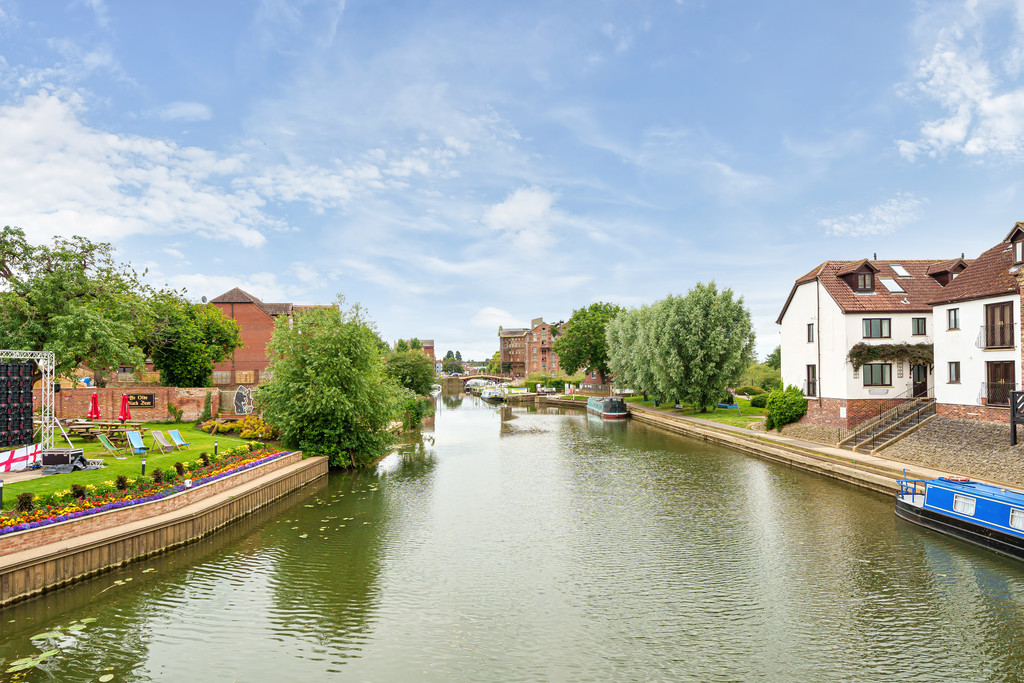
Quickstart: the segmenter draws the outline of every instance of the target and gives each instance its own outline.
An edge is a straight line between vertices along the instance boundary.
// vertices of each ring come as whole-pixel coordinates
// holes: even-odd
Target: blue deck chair
[[[181,436],[179,430],[175,429],[173,430],[169,430],[168,433],[173,442],[174,446],[180,449],[188,450],[188,447],[191,445],[190,442],[185,442]]]
[[[133,450],[134,454],[145,454],[148,450],[146,446],[144,445],[141,433],[137,431],[130,431],[126,433],[129,445],[129,449]]]

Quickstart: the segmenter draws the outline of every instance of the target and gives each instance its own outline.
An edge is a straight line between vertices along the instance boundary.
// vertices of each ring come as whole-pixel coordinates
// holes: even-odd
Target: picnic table
[[[87,440],[95,440],[97,434],[103,434],[116,443],[126,443],[126,433],[130,431],[139,431],[144,437],[147,430],[139,421],[127,421],[123,424],[119,421],[107,421],[75,420],[65,424],[65,430],[70,434],[75,435]]]

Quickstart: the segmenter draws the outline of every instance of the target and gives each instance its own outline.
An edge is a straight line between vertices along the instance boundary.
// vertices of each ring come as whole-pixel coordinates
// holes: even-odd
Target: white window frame
[[[1024,530],[1024,510],[1012,508],[1011,509],[1009,520],[1009,527],[1020,530]]]
[[[958,494],[954,494],[953,508],[955,512],[968,516],[974,516],[976,507],[976,498]]]

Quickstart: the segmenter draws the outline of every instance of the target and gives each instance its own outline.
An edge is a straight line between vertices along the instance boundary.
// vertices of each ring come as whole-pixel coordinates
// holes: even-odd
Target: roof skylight
[[[884,285],[889,292],[894,293],[903,293],[907,292],[894,280],[895,279],[882,277],[877,279]]]
[[[902,277],[912,277],[909,273],[902,265],[898,264],[890,264],[891,269],[895,272],[897,276]]]

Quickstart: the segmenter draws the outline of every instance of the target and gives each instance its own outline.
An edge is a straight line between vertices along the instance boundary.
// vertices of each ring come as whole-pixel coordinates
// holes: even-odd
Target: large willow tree
[[[346,309],[340,296],[338,306],[307,310],[297,316],[291,326],[283,317],[279,319],[269,345],[271,381],[260,388],[256,399],[267,421],[279,428],[284,445],[311,454],[328,456],[332,467],[356,467],[369,465],[383,455],[392,438],[387,428],[399,415],[400,401],[404,390],[386,375],[384,354],[377,334],[358,306]]]
[[[753,359],[755,337],[749,313],[741,297],[736,300],[730,288],[719,292],[714,282],[707,284],[699,283],[684,296],[671,295],[649,306],[630,310],[616,317],[608,326],[609,366],[620,378],[618,382],[665,400],[684,401],[703,411],[717,403],[728,386],[736,381]]]

